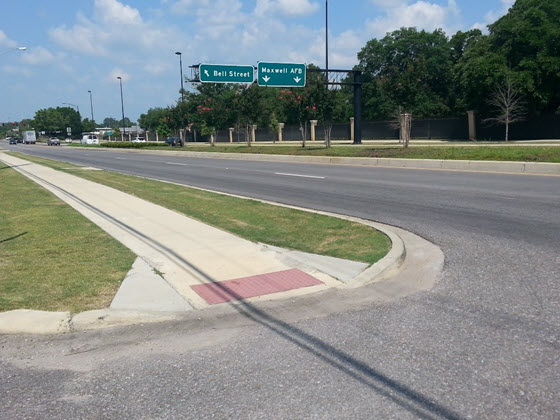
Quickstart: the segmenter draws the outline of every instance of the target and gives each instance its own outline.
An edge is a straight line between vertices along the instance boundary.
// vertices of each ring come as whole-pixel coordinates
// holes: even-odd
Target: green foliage
[[[489,107],[487,103],[489,93],[493,90],[495,86],[503,81],[508,71],[506,58],[492,50],[488,36],[481,36],[469,47],[455,66],[455,82],[459,89],[457,108],[463,111],[470,109],[474,109],[484,114],[489,114]]]
[[[70,127],[73,134],[78,134],[83,131],[81,117],[79,113],[71,107],[59,107],[55,108],[40,109],[36,113],[33,122],[34,128],[38,131],[44,131],[48,134],[66,133],[67,127]]]
[[[118,127],[122,128],[122,120],[120,120],[110,117],[108,117],[104,119],[102,125],[104,126],[102,127],[118,128]],[[127,122],[127,118],[125,118],[125,123]]]
[[[456,80],[462,91],[462,101],[467,107],[478,110],[487,115],[490,111],[487,105],[488,94],[498,85],[503,84],[507,77],[511,77],[525,101],[530,115],[554,112],[560,105],[560,51],[558,47],[560,38],[560,1],[517,0],[508,13],[497,21],[489,26],[489,35],[476,39],[456,64]]]
[[[82,126],[83,132],[94,132],[97,126],[94,121],[92,121],[87,118],[85,118],[82,122]]]
[[[450,113],[449,103],[452,72],[452,56],[447,37],[440,29],[431,33],[413,28],[403,28],[388,34],[381,40],[371,39],[358,54],[359,63],[358,68],[364,71],[364,79],[365,119],[388,119],[395,108],[400,106],[417,117],[444,116]]]
[[[146,130],[153,131],[157,128],[163,119],[163,118],[167,116],[167,109],[159,107],[160,108],[150,108],[145,114],[141,114],[139,118],[138,123],[140,127]]]
[[[514,71],[513,80],[521,89],[533,113],[554,112],[560,104],[560,2],[556,1],[528,0],[517,0],[508,13],[496,22],[489,26],[490,33],[489,38],[492,50],[504,57],[509,66]]]
[[[164,138],[170,137],[171,135],[171,131],[167,124],[166,125],[166,121],[162,120],[157,127],[156,130],[159,136],[161,136]]]

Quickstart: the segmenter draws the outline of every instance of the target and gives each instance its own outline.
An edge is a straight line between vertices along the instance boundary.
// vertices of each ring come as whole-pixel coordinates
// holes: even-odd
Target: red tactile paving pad
[[[224,281],[212,283],[208,283],[191,286],[194,291],[204,299],[207,303],[212,304],[221,303],[290,290],[322,284],[323,282],[308,274],[298,269],[291,269],[289,270]]]

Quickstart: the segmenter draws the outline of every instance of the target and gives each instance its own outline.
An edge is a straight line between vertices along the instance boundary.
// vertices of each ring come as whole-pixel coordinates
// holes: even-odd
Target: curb
[[[149,154],[181,156],[194,158],[225,159],[248,161],[280,162],[289,163],[332,164],[354,166],[399,168],[480,172],[538,175],[560,175],[560,163],[538,162],[498,161],[454,160],[420,159],[380,158],[348,157],[308,156],[277,155],[211,152],[177,151],[146,150],[98,148],[92,148],[87,150],[103,151],[108,150],[129,153]]]
[[[21,309],[4,312],[0,313],[0,334],[55,334],[75,332],[130,325],[179,320],[187,313],[193,311],[169,312],[164,312],[133,310],[126,310],[106,308],[104,309],[87,311],[75,314],[68,312],[55,312]],[[385,280],[399,271],[406,258],[406,247],[404,242],[398,234],[390,226],[353,217],[289,206],[281,205],[282,206],[343,219],[370,226],[384,233],[390,238],[392,245],[391,249],[386,256],[366,269],[352,280],[347,283],[340,283],[335,289],[354,289]]]

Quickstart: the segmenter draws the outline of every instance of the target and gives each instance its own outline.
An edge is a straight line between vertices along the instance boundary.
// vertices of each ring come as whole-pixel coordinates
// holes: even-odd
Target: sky
[[[183,74],[190,78],[190,65],[204,63],[256,65],[257,61],[312,63],[325,67],[325,0],[28,0],[0,0],[0,122],[19,121],[25,118],[32,118],[38,109],[72,104],[84,117],[91,118],[90,91],[93,104],[94,119],[101,123],[105,117],[121,118],[120,86],[117,76],[122,77],[125,116],[135,121],[150,108],[174,105],[180,97],[180,65],[177,51],[182,52]],[[487,25],[506,13],[515,0],[328,0],[329,20],[329,68],[349,68],[357,63],[357,54],[369,39],[382,37],[388,32],[404,27],[413,26],[431,31],[441,27],[449,37],[457,31],[479,28],[485,31]],[[24,45],[27,50],[10,50]]]

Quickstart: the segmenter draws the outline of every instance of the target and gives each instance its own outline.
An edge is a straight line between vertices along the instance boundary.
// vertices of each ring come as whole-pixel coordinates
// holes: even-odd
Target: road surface
[[[173,323],[50,337],[1,337],[0,376],[0,405],[7,418],[396,418],[482,418],[495,419],[560,418],[560,177],[240,161],[178,157],[80,149],[4,145],[10,149],[81,164],[374,220],[407,229],[439,245],[446,256],[443,278],[431,291],[357,310],[350,307],[340,314],[306,319],[285,324],[254,322],[196,326]]]

